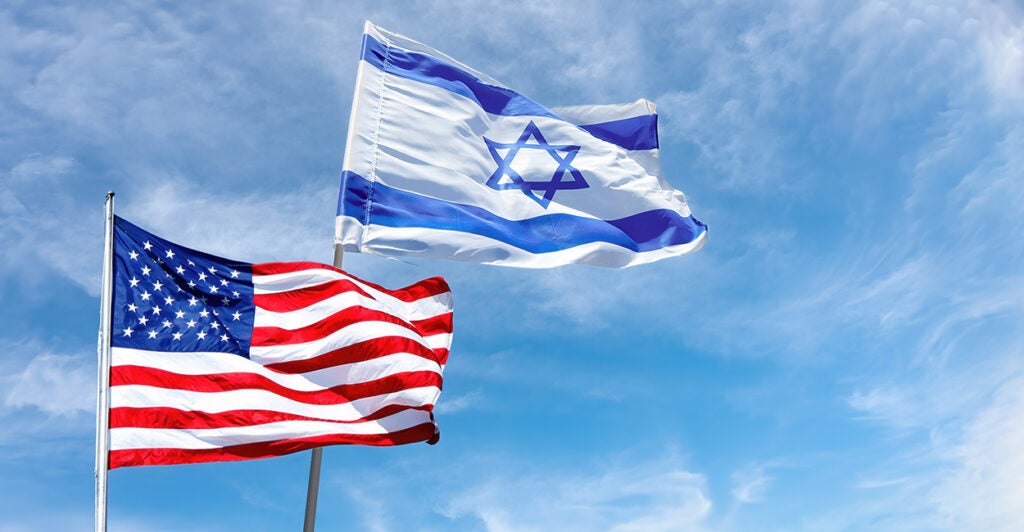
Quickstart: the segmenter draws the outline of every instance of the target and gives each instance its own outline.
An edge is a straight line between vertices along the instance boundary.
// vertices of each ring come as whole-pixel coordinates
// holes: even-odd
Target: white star
[[[228,285],[228,281],[225,279],[221,279],[220,282],[222,286],[226,286]]]
[[[160,281],[155,281],[157,282],[153,283],[154,289],[157,291],[161,290],[163,285]]]
[[[148,333],[149,339],[155,339],[157,335],[157,331],[155,330],[149,330]]]
[[[204,272],[200,272],[199,277],[198,277],[200,281],[205,281],[206,277],[206,275]]]
[[[187,322],[188,328],[191,328],[195,326],[197,322],[195,320],[191,320]]]
[[[183,333],[179,332],[175,332],[174,334],[173,332],[173,339],[176,340],[180,341],[181,337]]]
[[[238,311],[237,311],[232,314],[234,321],[236,321],[240,320],[241,313]]]
[[[155,315],[159,315],[161,311],[161,308],[158,306],[154,306],[152,310],[153,314]]]
[[[165,299],[165,304],[167,305],[171,305],[174,301],[174,299],[169,296],[168,295]]]
[[[209,316],[209,311],[205,309],[199,313],[201,317],[205,318]]]
[[[220,339],[225,342],[226,342],[229,340],[229,336],[226,334],[224,334],[220,336]]]
[[[133,277],[130,281],[129,279],[130,285],[130,287],[135,288],[140,281],[134,276]]]
[[[185,312],[180,310],[175,313],[177,319],[182,319],[185,313],[183,313]]]
[[[240,297],[240,293],[237,291],[233,291],[232,293],[234,297],[238,298]]]
[[[187,263],[191,266],[195,266],[195,263],[188,259],[187,258]]]
[[[185,269],[181,266],[180,265],[175,268],[175,269],[179,275],[183,275],[185,273]]]
[[[169,249],[169,250],[166,251],[166,254],[165,254],[168,259],[173,259],[174,255],[175,255],[173,251]]]
[[[222,299],[222,303],[225,305],[226,305],[230,304],[231,300],[229,298],[225,297]]]
[[[194,281],[190,280],[188,282],[188,286],[191,288],[195,288],[196,284]]]
[[[137,260],[137,259],[139,255],[136,251],[132,250],[129,254],[131,260]]]
[[[148,251],[149,250],[153,247],[151,243],[147,240],[144,244],[144,249]]]
[[[197,300],[194,295],[189,301],[189,306],[194,306],[198,304],[198,300]]]
[[[234,278],[238,278],[240,273],[236,270],[232,270],[231,273],[231,277]]]
[[[147,325],[148,323],[148,318],[143,315],[139,318],[139,322],[143,325]]]
[[[128,328],[123,329],[123,336],[126,337],[131,337],[133,331],[130,327]]]
[[[216,274],[216,268],[212,266],[208,268],[208,271],[212,274]]]
[[[164,320],[162,323],[162,324],[164,328],[168,328],[172,326],[172,323],[168,320]]]
[[[221,325],[217,322],[213,322],[210,327],[216,330],[219,330],[220,326]]]
[[[143,275],[148,276],[151,270],[148,266],[143,266],[142,270]]]
[[[217,293],[218,289],[219,288],[215,285],[211,285],[210,287],[210,291],[213,293]]]
[[[148,301],[151,296],[151,294],[147,291],[143,291],[140,295],[143,301]]]
[[[127,309],[133,312],[136,312],[138,307],[134,303],[130,303],[127,307]]]
[[[205,331],[199,331],[201,332],[197,333],[197,337],[201,340],[205,339],[206,335],[207,335]]]

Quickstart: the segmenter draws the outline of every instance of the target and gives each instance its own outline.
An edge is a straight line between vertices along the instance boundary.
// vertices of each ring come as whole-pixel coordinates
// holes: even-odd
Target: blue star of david
[[[580,146],[566,145],[552,145],[547,142],[534,122],[530,121],[519,138],[515,143],[500,143],[484,137],[489,150],[498,167],[485,184],[496,190],[519,189],[528,197],[539,204],[546,209],[557,191],[589,188],[580,171],[570,165],[580,149]],[[557,164],[551,178],[545,181],[528,181],[511,167],[512,162],[521,149],[534,149],[546,151]],[[508,149],[507,153],[503,158],[498,151]],[[565,180],[567,173],[573,180]],[[511,181],[501,182],[505,176]],[[531,137],[536,141],[530,144]]]

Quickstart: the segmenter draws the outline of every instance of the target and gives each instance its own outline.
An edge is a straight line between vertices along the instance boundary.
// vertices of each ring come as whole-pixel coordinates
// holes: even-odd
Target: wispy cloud
[[[85,220],[88,212],[69,190],[73,182],[81,176],[81,167],[74,159],[66,156],[33,154],[21,160],[5,173],[0,173],[0,218],[0,244],[4,249],[0,258],[8,275],[17,275],[30,285],[48,282],[48,274],[52,272],[66,277],[91,293],[98,293],[98,271],[101,247],[95,246],[102,234],[101,197],[94,204],[95,224],[69,223],[68,220]]]
[[[440,415],[454,414],[461,411],[473,409],[479,409],[486,404],[486,396],[481,390],[477,389],[468,392],[458,396],[452,397],[444,395],[442,400],[438,403],[435,411]]]
[[[712,507],[703,476],[681,469],[678,464],[654,460],[647,463],[610,466],[587,472],[549,471],[537,476],[495,474],[487,481],[453,495],[441,510],[445,516],[454,519],[468,514],[477,517],[489,531],[576,529],[629,531],[652,530],[702,530]]]
[[[35,408],[49,416],[68,417],[84,414],[91,414],[95,409],[95,363],[84,356],[72,356],[43,354],[35,357],[21,373],[4,379],[8,381],[7,392],[4,397],[4,406],[8,408]]]
[[[732,475],[733,486],[731,493],[735,500],[744,504],[750,504],[763,502],[774,478],[766,473],[769,465],[765,464],[755,464],[736,471]]]
[[[941,447],[938,452],[952,467],[937,475],[939,483],[931,490],[931,496],[950,528],[984,530],[1014,530],[1024,528],[1024,513],[1019,504],[1024,498],[1024,485],[1019,481],[1024,475],[1024,454],[1020,453],[1024,445],[1024,377],[1007,381],[997,389],[991,402],[960,428],[957,439],[948,446]]]

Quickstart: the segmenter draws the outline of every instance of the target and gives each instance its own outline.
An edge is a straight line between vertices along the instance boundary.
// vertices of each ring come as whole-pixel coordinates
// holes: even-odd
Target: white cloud
[[[991,402],[964,425],[957,442],[938,451],[949,465],[939,476],[939,483],[931,490],[931,497],[951,529],[972,530],[1024,530],[1024,484],[1024,423],[1024,378],[1017,377],[1006,381],[994,391]]]
[[[449,415],[466,410],[475,409],[481,409],[486,403],[486,399],[482,391],[478,390],[474,390],[459,396],[451,397],[444,395],[437,405],[435,412],[439,415]]]
[[[901,390],[892,388],[886,389],[876,387],[866,391],[856,391],[847,398],[847,402],[850,408],[862,413],[868,419],[880,421],[899,428],[918,427],[921,420],[916,418],[916,405],[911,405]]]
[[[444,515],[452,519],[468,515],[477,517],[488,531],[551,530],[600,530],[633,531],[702,530],[712,508],[703,476],[685,470],[672,461],[653,460],[646,463],[627,465],[611,465],[587,472],[547,471],[539,476],[495,474],[483,483],[472,485],[451,497],[441,510]]]
[[[10,408],[35,408],[49,416],[70,417],[93,412],[95,408],[96,372],[95,366],[86,356],[71,356],[47,354],[41,354],[32,359],[21,373],[5,378],[8,390],[4,397],[4,406]]]
[[[1007,2],[980,2],[979,7],[979,28],[977,34],[977,45],[985,75],[986,86],[993,99],[993,106],[997,112],[1006,112],[1008,107],[1019,112],[1024,109],[1024,29],[1019,22],[1024,18],[1024,12],[1020,6]]]
[[[316,183],[301,184],[288,192],[275,194],[255,193],[236,194],[218,189],[206,190],[179,176],[155,173],[140,175],[138,181],[115,198],[117,213],[169,240],[233,259],[254,262],[273,260],[316,260],[329,263],[332,254],[334,207],[337,193],[334,182],[329,187]],[[5,185],[0,193],[0,218],[3,222],[0,238],[4,251],[0,258],[8,273],[31,283],[50,285],[49,272],[56,272],[92,295],[98,295],[103,241],[102,195],[90,201],[75,194],[69,183],[79,177],[80,168],[72,158],[34,155],[20,162],[0,179]]]
[[[90,209],[72,192],[74,183],[80,176],[80,167],[74,159],[60,155],[45,155],[35,154],[22,159],[4,175],[0,174],[0,222],[0,246],[4,247],[0,260],[9,275],[15,275],[32,284],[50,284],[49,273],[56,272],[78,285],[91,294],[98,293],[102,243],[102,196],[95,197]]]
[[[237,194],[226,191],[206,191],[186,178],[175,175],[147,175],[145,182],[120,195],[123,216],[151,231],[174,242],[227,258],[252,262],[279,260],[316,260],[328,263],[332,256],[334,220],[337,197],[336,182],[328,186],[317,183],[298,184],[289,192],[273,194],[250,192]]]
[[[741,503],[746,504],[758,503],[763,502],[774,478],[769,476],[765,470],[770,466],[766,464],[753,464],[734,472],[732,475],[733,486],[731,493],[736,500]]]

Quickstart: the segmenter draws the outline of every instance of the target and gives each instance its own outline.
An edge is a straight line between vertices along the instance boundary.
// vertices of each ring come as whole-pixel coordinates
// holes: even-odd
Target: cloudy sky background
[[[635,8],[624,2],[330,2],[69,4],[13,1],[0,8],[0,273],[0,530],[85,530],[92,526],[95,367],[104,193],[115,189],[119,214],[175,242],[240,260],[330,260],[335,205],[363,20],[368,20],[444,51],[547,106],[627,102],[643,97],[659,104],[663,170],[711,230],[708,246],[694,255],[620,271],[581,267],[528,271],[427,260],[390,260],[347,253],[344,264],[353,273],[392,287],[442,273],[456,296],[456,334],[439,409],[441,444],[390,448],[326,448],[317,528],[324,530],[1018,530],[1024,528],[1024,121],[1024,8],[1013,2],[664,2]],[[301,528],[309,452],[267,461],[115,470],[110,477],[110,530],[280,530]]]

